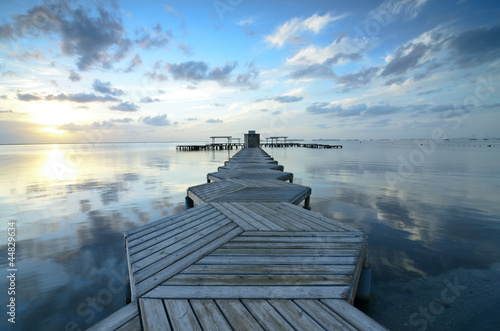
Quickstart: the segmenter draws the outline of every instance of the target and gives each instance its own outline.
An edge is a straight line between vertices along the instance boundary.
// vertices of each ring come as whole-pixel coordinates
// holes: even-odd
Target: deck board
[[[296,304],[326,330],[342,329],[345,330],[357,330],[347,322],[340,316],[323,304],[318,300],[295,300]]]
[[[297,330],[318,330],[322,327],[317,323],[307,314],[303,314],[301,308],[296,305],[292,300],[268,300],[269,304],[286,320]]]
[[[187,192],[187,196],[193,200],[198,205],[209,202],[288,202],[294,204],[298,204],[311,195],[311,188],[274,179],[267,180],[263,179],[256,180],[252,179],[228,179],[226,180],[213,182],[199,185],[188,188]]]
[[[243,275],[262,274],[266,274],[270,276],[275,275],[281,275],[285,274],[290,275],[313,275],[317,274],[321,275],[325,274],[348,275],[352,275],[356,266],[352,265],[290,265],[251,265],[253,264],[241,265],[237,264],[233,265],[210,265],[194,264],[184,270],[183,274],[207,274],[226,275],[239,274]]]
[[[172,324],[173,330],[177,331],[190,330],[196,331],[203,330],[199,324],[195,314],[188,300],[164,300],[165,305],[169,319]]]
[[[182,253],[187,254],[156,273],[150,275],[141,282],[136,278],[137,282],[136,285],[138,293],[143,293],[158,285],[163,281],[171,277],[191,265],[204,256],[221,245],[223,243],[233,238],[243,231],[239,228],[235,227],[232,230],[228,231],[221,236],[214,240],[214,239],[210,237],[205,241],[199,241]],[[160,266],[159,269],[164,265],[158,262]]]
[[[129,323],[139,316],[139,311],[137,306],[137,302],[132,302],[114,313],[98,323],[89,328],[88,330],[95,331],[100,330],[116,330],[123,327],[131,327],[130,330],[133,330],[134,323],[130,324]]]
[[[217,181],[229,179],[276,179],[284,181],[293,181],[293,174],[289,172],[279,171],[275,170],[261,169],[257,170],[252,168],[245,168],[238,170],[228,170],[209,173],[207,175],[207,180],[212,181]]]
[[[163,303],[161,299],[144,299],[140,298],[139,302],[141,314],[144,330],[162,330],[169,331],[171,330],[169,322],[165,310]]]
[[[331,285],[325,286],[295,286],[291,285],[285,286],[281,285],[265,286],[236,286],[232,285],[214,286],[192,286],[180,285],[182,286],[159,285],[144,295],[145,298],[153,298],[176,299],[186,298],[195,299],[237,299],[241,298],[258,299],[321,299],[325,298],[344,299],[349,289],[349,286],[335,286]]]
[[[264,169],[281,171],[285,170],[283,165],[267,164],[256,164],[246,163],[242,163],[240,164],[233,164],[225,166],[221,166],[216,169],[219,171],[234,170],[255,169]]]
[[[186,274],[182,273],[171,278],[163,284],[172,285],[188,285],[197,286],[201,285],[214,286],[232,285],[236,284],[244,286],[274,285],[289,284],[300,284],[305,286],[314,285],[322,286],[325,285],[337,285],[348,286],[351,280],[351,277],[344,275],[327,275],[319,274],[293,275],[282,274],[272,276],[264,274],[254,275],[238,275],[196,274]]]
[[[229,331],[233,329],[231,327],[227,322],[224,316],[220,311],[215,302],[211,300],[191,300],[191,304],[196,315],[201,325],[204,330],[225,330]]]
[[[234,205],[225,203],[226,204],[220,203],[222,204],[214,204],[214,207],[218,209],[222,213],[235,222],[246,231],[259,230],[270,230],[271,228],[263,225],[263,224],[254,220],[250,215],[246,214]]]
[[[344,320],[348,322],[354,327],[358,330],[387,330],[385,328],[369,317],[345,301],[343,300],[334,300],[329,299],[325,300],[321,300],[321,302],[341,316]]]
[[[293,330],[293,328],[266,300],[250,300],[243,300],[242,299],[243,303],[252,314],[259,322],[261,325],[265,325],[267,329],[272,330]]]
[[[263,330],[259,323],[255,319],[252,315],[246,308],[241,301],[237,300],[215,300],[216,303],[219,307],[221,311],[225,316],[228,322],[231,326],[233,330],[238,331],[258,331]]]

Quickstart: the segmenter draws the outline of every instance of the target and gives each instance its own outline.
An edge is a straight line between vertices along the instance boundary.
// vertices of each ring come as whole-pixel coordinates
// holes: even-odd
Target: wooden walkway
[[[92,330],[207,330],[380,330],[384,328],[352,306],[367,247],[367,238],[363,232],[298,206],[298,200],[310,195],[310,188],[275,179],[221,179],[217,181],[189,188],[187,193],[197,200],[196,207],[129,231],[125,235],[125,240],[132,297],[132,303],[95,325]],[[260,148],[242,149],[231,161],[238,159],[268,157]],[[257,198],[254,189],[262,189],[258,193],[269,198]]]
[[[187,194],[187,198],[189,206],[197,205],[208,202],[289,202],[293,204],[298,204],[305,200],[305,208],[309,208],[311,189],[305,186],[290,183],[275,179],[226,179],[228,180],[217,181],[188,188]]]
[[[258,170],[250,168],[245,168],[237,170],[232,170],[220,171],[207,174],[207,182],[209,183],[215,181],[230,179],[275,179],[285,181],[293,182],[293,174],[288,172],[271,170],[263,169],[265,170]]]

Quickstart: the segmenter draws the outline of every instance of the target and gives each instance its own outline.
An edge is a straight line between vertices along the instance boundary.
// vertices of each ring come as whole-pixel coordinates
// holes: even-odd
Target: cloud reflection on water
[[[496,151],[476,150],[455,150],[447,145],[437,148],[435,154],[408,176],[406,182],[390,187],[385,180],[385,172],[398,168],[399,156],[408,154],[415,145],[402,143],[365,142],[365,144],[350,144],[342,150],[298,150],[288,153],[279,149],[272,149],[272,156],[286,166],[284,170],[294,172],[294,178],[301,179],[302,184],[313,188],[311,199],[312,210],[319,213],[364,230],[369,236],[369,259],[374,269],[374,281],[437,275],[458,268],[487,268],[493,263],[500,261],[497,239],[500,235],[500,223],[495,182],[491,180],[491,174],[495,172],[500,156]]]

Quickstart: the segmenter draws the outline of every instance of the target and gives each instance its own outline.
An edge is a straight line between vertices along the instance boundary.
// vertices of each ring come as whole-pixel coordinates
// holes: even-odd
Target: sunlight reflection
[[[47,152],[47,160],[45,166],[45,174],[49,179],[54,180],[64,180],[72,178],[75,178],[76,171],[73,167],[69,166],[68,162],[66,158],[66,154],[62,151],[58,149],[58,145],[53,145],[53,149]]]

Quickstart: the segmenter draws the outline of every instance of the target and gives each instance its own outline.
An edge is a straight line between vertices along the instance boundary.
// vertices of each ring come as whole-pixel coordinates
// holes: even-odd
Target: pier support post
[[[185,202],[186,210],[194,207],[194,202],[190,197],[186,196],[185,198]]]
[[[310,196],[308,196],[305,200],[304,205],[304,209],[311,210],[310,201]]]
[[[365,257],[362,268],[361,272],[356,293],[356,298],[360,299],[361,300],[368,300],[371,292],[371,267],[368,263],[366,255]]]

